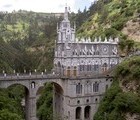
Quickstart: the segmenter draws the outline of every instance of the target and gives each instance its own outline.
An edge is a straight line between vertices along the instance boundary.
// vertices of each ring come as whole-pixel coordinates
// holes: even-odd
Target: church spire
[[[64,20],[68,20],[68,8],[66,4],[64,16]]]

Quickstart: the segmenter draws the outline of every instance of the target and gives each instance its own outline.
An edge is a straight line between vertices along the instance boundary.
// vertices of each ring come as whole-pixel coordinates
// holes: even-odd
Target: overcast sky
[[[16,10],[16,11],[20,9],[25,10],[39,12],[62,12],[64,11],[64,7],[66,4],[67,2],[67,4],[70,8],[72,12],[77,12],[78,9],[82,10],[86,7],[85,6],[88,8],[94,0],[0,0],[0,11],[7,11],[12,12],[10,11]]]

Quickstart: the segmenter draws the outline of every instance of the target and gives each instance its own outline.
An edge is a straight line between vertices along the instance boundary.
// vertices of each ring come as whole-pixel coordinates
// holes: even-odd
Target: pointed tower
[[[68,9],[66,5],[65,9],[64,18],[61,22],[60,25],[57,30],[58,35],[58,39],[57,42],[60,43],[66,43],[67,42],[68,43],[76,41],[75,40],[75,25],[72,29],[70,22],[68,18]]]
[[[55,69],[57,72],[55,73],[63,74],[63,72],[62,65],[63,67],[65,63],[64,60],[66,57],[70,56],[71,51],[72,47],[71,49],[71,44],[75,42],[76,41],[75,36],[75,30],[76,26],[74,24],[72,28],[68,17],[68,8],[66,5],[64,14],[63,19],[60,23],[61,24],[57,24],[57,32],[58,36],[57,34],[58,37],[56,41],[55,51],[55,55],[54,62]]]

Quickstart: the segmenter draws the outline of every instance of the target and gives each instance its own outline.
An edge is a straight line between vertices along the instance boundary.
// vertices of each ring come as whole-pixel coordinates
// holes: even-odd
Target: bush
[[[118,35],[118,31],[116,29],[112,28],[108,28],[104,30],[105,34],[105,36],[109,38],[110,36],[113,37],[117,37]]]
[[[134,10],[130,8],[129,8],[125,10],[125,15],[126,17],[133,16]]]
[[[46,120],[47,117],[47,120],[52,120],[53,118],[53,108],[52,103],[53,105],[52,100],[53,102],[52,88],[53,90],[52,84],[46,84],[45,87],[45,89],[44,89],[42,94],[38,101],[37,102],[37,115],[39,119],[40,120]]]
[[[124,26],[127,20],[128,19],[126,19],[122,17],[123,18],[118,19],[118,21],[117,21],[112,24],[112,28],[113,28],[120,31],[120,29],[121,31]]]
[[[106,116],[106,119],[109,120],[125,120],[124,115],[124,113],[128,112],[133,113],[140,113],[140,97],[137,95],[133,93],[123,93],[120,87],[119,88],[119,84],[116,80],[111,87],[107,92],[105,96],[101,102],[101,103],[97,112],[94,117],[94,120],[104,120]]]

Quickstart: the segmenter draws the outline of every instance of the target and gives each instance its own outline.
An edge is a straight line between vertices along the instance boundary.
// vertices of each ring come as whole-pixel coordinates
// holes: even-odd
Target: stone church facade
[[[61,76],[66,80],[62,81],[64,82],[63,90],[57,86],[54,87],[58,89],[54,92],[54,106],[55,117],[60,117],[60,119],[65,120],[93,120],[93,117],[98,108],[99,103],[107,89],[111,85],[112,81],[112,77],[106,76],[108,70],[109,70],[119,63],[118,46],[118,38],[112,39],[114,38],[108,38],[110,39],[105,38],[105,40],[102,40],[101,37],[93,39],[92,41],[90,38],[85,38],[77,39],[75,35],[76,30],[75,32],[76,27],[75,25],[71,26],[71,24],[68,18],[68,13],[67,6],[65,9],[64,18],[61,22],[57,27],[58,38],[57,38],[55,46],[54,69],[55,73],[60,75]]]

